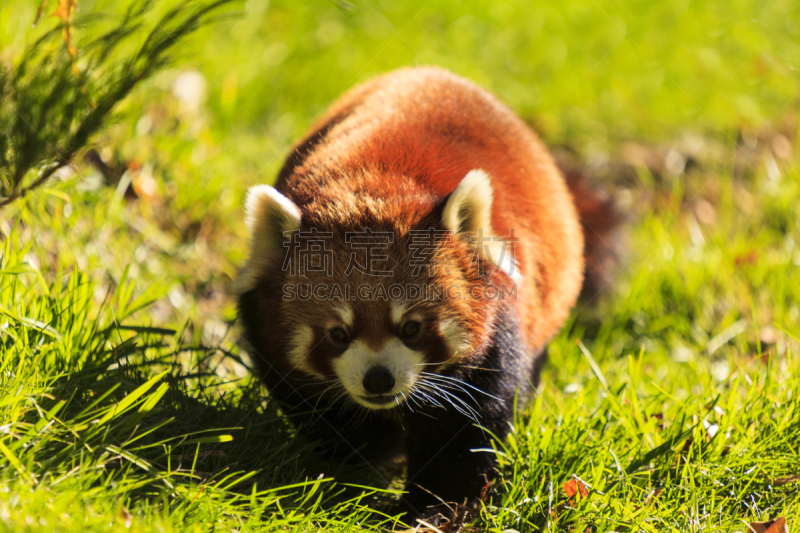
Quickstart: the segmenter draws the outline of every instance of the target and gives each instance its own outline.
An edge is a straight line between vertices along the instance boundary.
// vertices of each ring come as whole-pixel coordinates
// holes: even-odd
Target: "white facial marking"
[[[348,327],[348,328],[352,328],[354,323],[354,314],[351,306],[347,303],[341,302],[336,308],[336,310],[339,314],[340,319],[342,324]]]
[[[444,339],[453,360],[457,360],[466,355],[466,351],[470,348],[467,337],[464,331],[454,319],[445,319],[440,322],[439,327],[439,331]]]
[[[310,326],[306,325],[301,325],[296,328],[291,337],[290,348],[288,354],[288,358],[293,366],[306,372],[313,375],[320,375],[308,364],[307,359],[313,340],[313,332]]]
[[[376,352],[368,348],[358,341],[352,343],[345,353],[333,361],[333,368],[341,383],[354,401],[365,407],[372,409],[390,409],[399,405],[404,399],[401,393],[408,393],[412,387],[418,374],[423,368],[424,356],[420,353],[410,349],[398,339],[392,339]],[[368,395],[363,385],[364,377],[369,370],[379,365],[389,370],[395,382],[394,387],[385,396],[396,396],[396,400],[382,404],[368,402],[364,397]]]
[[[395,326],[399,326],[405,313],[408,308],[408,303],[404,302],[392,301],[391,304],[392,321]]]

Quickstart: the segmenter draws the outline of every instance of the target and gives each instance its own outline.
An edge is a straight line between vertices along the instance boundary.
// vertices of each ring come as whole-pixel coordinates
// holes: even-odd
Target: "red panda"
[[[250,189],[246,202],[246,221],[250,236],[250,254],[237,282],[239,316],[255,367],[271,393],[314,437],[328,439],[332,447],[366,461],[380,460],[400,450],[408,457],[404,508],[411,517],[428,515],[444,502],[477,506],[496,473],[491,439],[506,437],[517,394],[523,400],[536,385],[548,342],[560,329],[580,293],[584,269],[584,237],[576,204],[551,156],[532,130],[505,105],[473,83],[439,68],[408,68],[386,74],[354,88],[336,101],[292,150],[273,187],[261,184]]]

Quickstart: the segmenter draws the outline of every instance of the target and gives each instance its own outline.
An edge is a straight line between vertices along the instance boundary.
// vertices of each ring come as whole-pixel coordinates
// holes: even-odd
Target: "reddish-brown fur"
[[[471,82],[435,67],[394,71],[357,87],[338,100],[296,145],[280,173],[274,190],[262,187],[253,205],[283,205],[250,228],[254,247],[264,240],[272,244],[253,253],[241,287],[239,310],[255,365],[275,398],[289,409],[314,411],[312,417],[300,418],[318,437],[347,443],[346,452],[360,448],[366,456],[402,445],[408,457],[406,509],[412,516],[426,513],[427,507],[443,501],[476,504],[495,474],[495,455],[470,450],[491,448],[491,436],[506,436],[518,393],[522,400],[536,383],[546,344],[562,325],[580,292],[584,268],[584,237],[611,235],[607,205],[573,179],[573,196],[553,160],[535,134],[505,105]],[[360,375],[346,365],[358,360],[377,368],[393,357],[440,380],[426,384],[421,373],[416,374],[423,399],[428,387],[457,382],[470,389],[450,389],[453,399],[448,406],[424,404],[415,410],[405,397],[393,410],[372,410],[362,426],[351,425],[353,398],[345,394],[329,401],[324,396],[346,376],[352,378],[348,392],[358,397]],[[473,169],[487,173],[491,189],[491,234],[508,240],[516,262],[516,272],[483,256],[475,263],[474,229],[461,231],[459,186]],[[422,324],[420,334],[411,340],[402,337],[389,300],[371,297],[329,299],[286,297],[303,293],[303,287],[341,286],[383,288],[393,284],[449,289],[461,297],[403,299]],[[368,253],[348,246],[346,234],[366,229],[393,235],[383,258],[370,267],[390,273],[389,278],[347,269],[353,259],[364,265]],[[440,266],[415,272],[411,232],[432,228],[456,231],[449,239],[437,243],[428,261]],[[329,232],[330,270],[293,273],[291,268],[310,258],[306,248],[312,231]],[[337,310],[344,306],[351,315],[347,348],[334,342],[333,331],[344,321]],[[514,297],[503,299],[489,296],[491,287],[515,287]],[[481,211],[480,230],[486,227],[484,203],[468,203],[467,211]],[[591,242],[588,257],[604,261],[604,248]],[[458,406],[475,405],[472,420]],[[457,334],[448,337],[446,324],[457,324]],[[447,213],[459,212],[456,230]],[[580,222],[576,206],[590,217]],[[258,233],[274,225],[280,233]],[[401,390],[413,398],[414,388]],[[600,232],[589,232],[596,221]]]
[[[532,351],[542,347],[560,328],[581,289],[583,236],[572,199],[554,161],[535,134],[511,110],[483,89],[446,71],[435,68],[403,69],[374,79],[345,94],[324,115],[296,147],[279,176],[275,187],[296,203],[304,213],[324,214],[327,206],[336,205],[337,211],[319,222],[337,222],[359,218],[364,207],[354,198],[350,205],[341,205],[345,190],[359,190],[366,198],[425,197],[431,207],[452,192],[469,170],[482,169],[490,175],[494,192],[492,223],[496,235],[509,236],[512,230],[519,240],[514,253],[523,278],[518,295],[518,313]],[[404,203],[380,204],[380,215],[388,220],[403,221],[420,214],[420,208],[409,214]]]

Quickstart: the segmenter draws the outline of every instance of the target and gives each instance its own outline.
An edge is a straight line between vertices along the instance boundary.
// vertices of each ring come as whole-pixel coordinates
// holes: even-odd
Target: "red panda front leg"
[[[538,381],[541,353],[536,357],[526,351],[519,342],[518,327],[511,305],[503,305],[504,309],[498,317],[492,343],[480,364],[467,369],[456,369],[453,376],[486,393],[461,394],[460,400],[473,406],[478,413],[477,423],[449,405],[446,410],[434,409],[407,414],[407,444],[408,474],[404,504],[408,518],[413,521],[416,516],[436,521],[436,515],[444,515],[445,520],[452,520],[459,506],[478,509],[497,473],[496,455],[492,450],[494,437],[504,441],[513,420],[515,396],[519,392],[520,405]]]

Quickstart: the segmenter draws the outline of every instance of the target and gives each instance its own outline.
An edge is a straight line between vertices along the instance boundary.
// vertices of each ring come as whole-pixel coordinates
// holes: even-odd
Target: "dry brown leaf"
[[[643,503],[643,506],[648,506],[652,503],[659,497],[662,492],[662,491],[661,487],[650,492]]]
[[[76,76],[80,76],[80,72],[77,66],[77,50],[72,42],[72,18],[78,4],[78,0],[56,0],[57,4],[56,8],[51,14],[51,16],[60,19],[63,24],[63,37],[67,51],[72,59],[72,69]],[[33,24],[36,25],[50,1],[51,0],[43,0],[40,4]]]
[[[72,42],[72,35],[71,31],[72,27],[72,17],[77,6],[78,0],[57,0],[57,8],[51,15],[60,19],[63,23],[63,37],[67,51],[72,59],[72,69],[75,75],[79,76],[80,72],[77,66],[77,50]]]
[[[60,19],[63,23],[67,24],[71,23],[72,16],[77,6],[77,0],[57,0],[57,6],[55,11],[50,15]]]
[[[774,478],[773,485],[778,486],[786,485],[791,483],[800,482],[800,474],[791,475],[782,477]]]
[[[749,529],[746,533],[789,533],[788,526],[785,517],[779,517],[779,518],[764,522],[753,522],[748,525]]]
[[[735,267],[740,268],[746,265],[753,265],[757,262],[759,258],[759,253],[754,249],[746,253],[741,254],[737,255],[734,259]]]
[[[124,506],[120,506],[119,516],[123,523],[126,528],[130,528],[132,522],[133,516]]]
[[[568,498],[570,498],[569,503],[570,505],[574,505],[574,501],[573,497],[577,494],[582,498],[588,497],[589,493],[588,489],[581,483],[574,479],[570,479],[562,487],[564,491]]]

